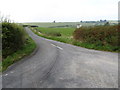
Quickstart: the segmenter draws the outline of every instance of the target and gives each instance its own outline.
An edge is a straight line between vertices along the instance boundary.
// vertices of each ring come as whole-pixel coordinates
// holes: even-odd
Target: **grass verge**
[[[73,38],[73,34],[75,30],[75,28],[70,28],[72,29],[68,28],[43,28],[37,27],[39,28],[31,28],[32,31],[39,36],[49,39],[50,39],[66,43],[71,44],[77,46],[85,47],[85,48],[98,50],[105,51],[116,52],[120,52],[120,47],[118,46],[114,46],[106,44],[107,45],[100,45],[99,43],[95,44],[93,42],[93,44],[88,42],[84,42],[77,40]],[[61,34],[61,36],[50,35],[49,32],[51,33],[52,32],[56,32]]]
[[[34,50],[36,47],[36,45],[34,41],[29,37],[25,44],[23,45],[21,49],[18,50],[14,53],[6,57],[0,64],[1,68],[0,67],[0,71],[5,71],[9,66],[18,61],[24,57],[31,54]]]

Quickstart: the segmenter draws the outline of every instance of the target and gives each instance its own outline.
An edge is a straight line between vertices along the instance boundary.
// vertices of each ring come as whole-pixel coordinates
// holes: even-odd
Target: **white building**
[[[77,28],[79,28],[83,26],[79,24],[78,25],[77,23]]]

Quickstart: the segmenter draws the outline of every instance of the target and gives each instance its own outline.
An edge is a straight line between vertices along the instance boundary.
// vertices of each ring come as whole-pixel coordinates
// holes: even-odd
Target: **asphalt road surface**
[[[46,39],[38,36],[33,33],[33,32],[28,29],[30,28],[26,28],[26,29],[28,33],[33,39],[37,44],[37,49],[28,57],[27,57],[16,63],[10,67],[4,72],[3,71],[2,80],[2,84],[3,88],[117,88],[118,86],[118,53],[107,52],[94,50],[86,49],[84,48],[71,45],[55,41]]]

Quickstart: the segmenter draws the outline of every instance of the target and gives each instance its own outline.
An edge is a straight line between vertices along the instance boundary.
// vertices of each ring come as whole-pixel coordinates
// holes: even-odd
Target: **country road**
[[[4,72],[3,71],[2,80],[2,84],[3,88],[117,88],[118,86],[118,53],[106,52],[102,51],[92,50],[63,43],[43,38],[36,35],[28,28],[25,29],[28,33],[33,39],[37,44],[37,48],[32,55],[29,56],[16,63],[10,67]]]

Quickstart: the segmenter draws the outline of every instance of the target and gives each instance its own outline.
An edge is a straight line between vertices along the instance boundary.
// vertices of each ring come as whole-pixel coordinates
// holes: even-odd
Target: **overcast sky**
[[[102,19],[113,20],[117,20],[118,18],[118,1],[120,0],[1,0],[0,3],[0,11],[2,15],[6,16],[11,19],[15,21],[16,22],[51,22],[54,20],[58,21],[59,22],[70,22],[75,21],[73,22],[84,20],[98,20]]]

